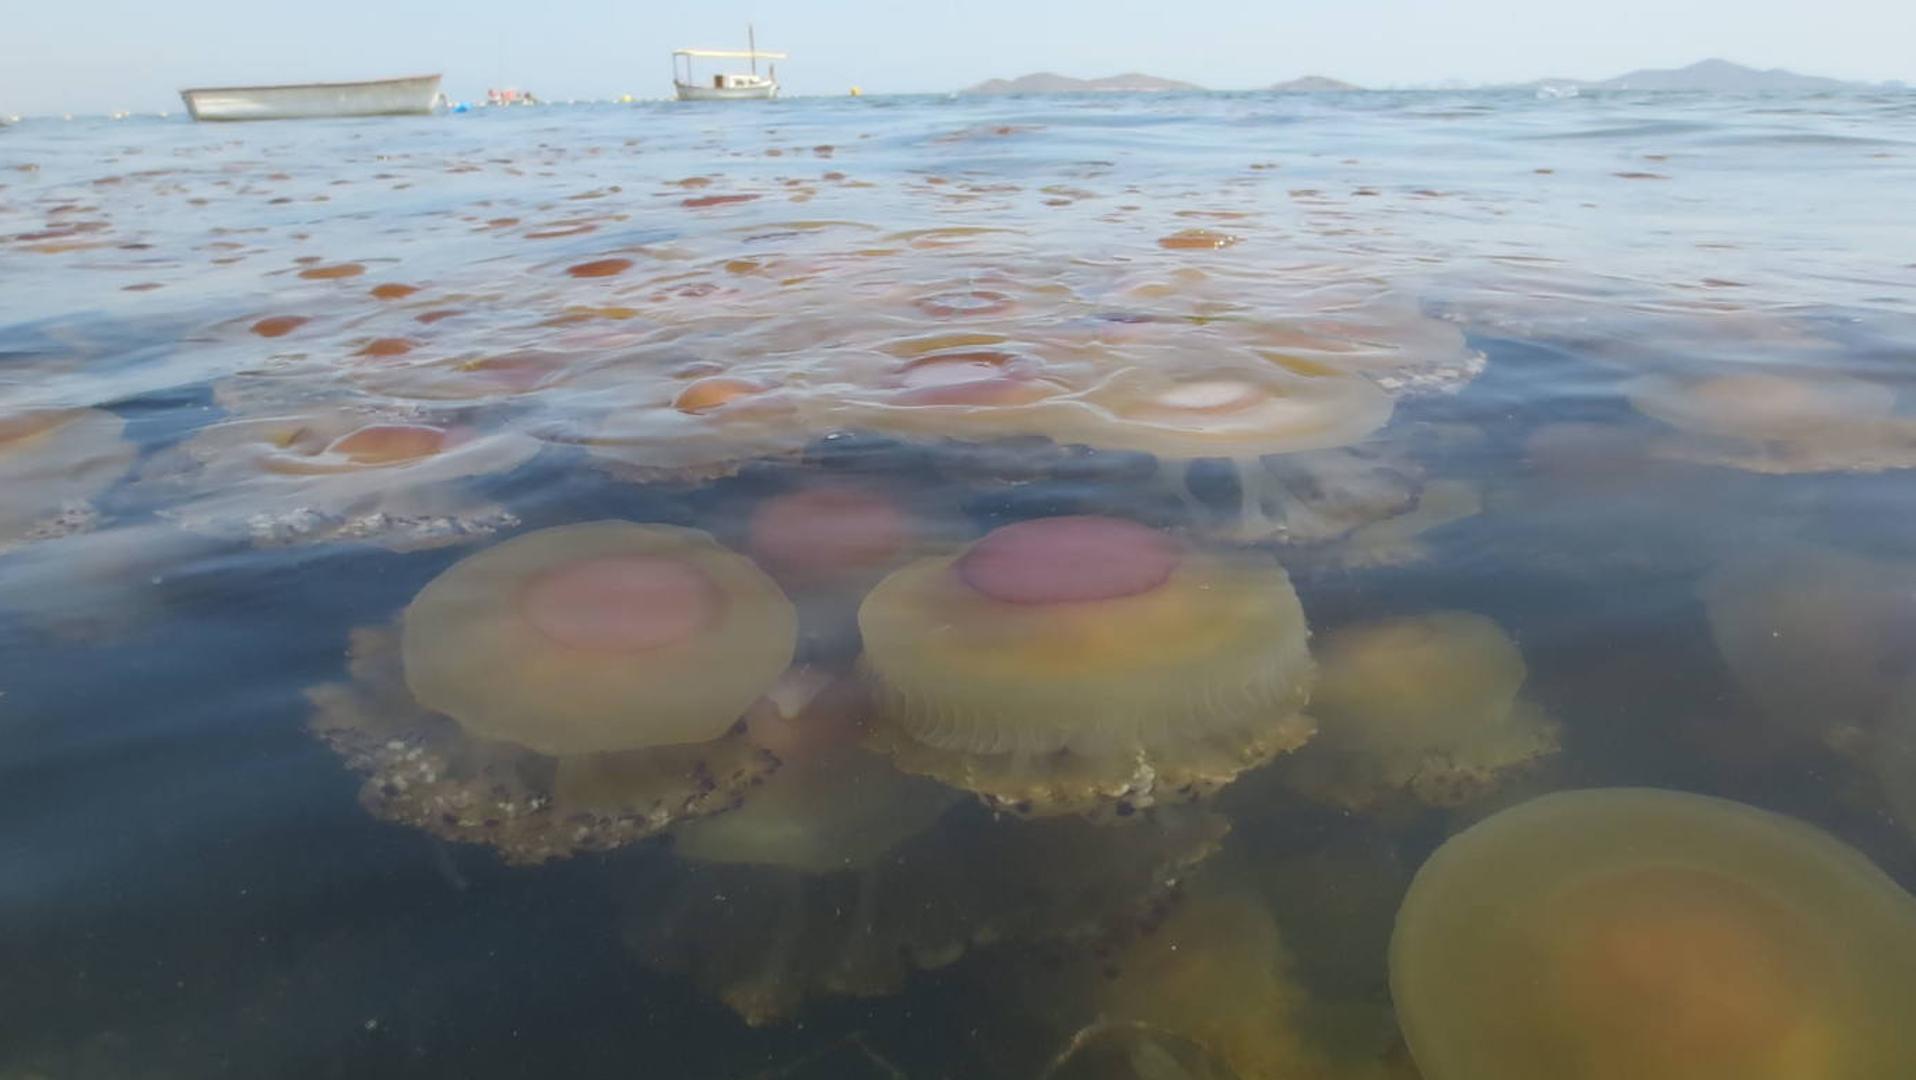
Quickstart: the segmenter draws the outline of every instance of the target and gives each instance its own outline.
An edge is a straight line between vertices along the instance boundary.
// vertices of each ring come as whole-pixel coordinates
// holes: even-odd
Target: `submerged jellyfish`
[[[22,543],[85,531],[97,516],[88,502],[124,474],[136,458],[137,448],[121,436],[125,424],[117,415],[100,409],[43,409],[0,414],[0,551]]]
[[[1809,825],[1734,802],[1681,792],[1646,789],[1595,789],[1549,795],[1496,814],[1446,842],[1419,871],[1399,913],[1391,947],[1391,988],[1408,1046],[1427,1080],[1534,1080],[1539,1077],[1628,1077],[1634,1080],[1790,1080],[1807,1077],[1863,1079],[1916,1075],[1916,1032],[1907,1021],[1916,986],[1916,901],[1856,851]]]
[[[865,869],[903,841],[927,829],[959,796],[931,780],[900,773],[881,757],[850,743],[784,762],[737,810],[685,823],[672,832],[675,853],[698,861],[784,867],[811,873]]]
[[[531,459],[540,447],[536,440],[514,433],[483,433],[406,418],[382,418],[344,410],[327,410],[290,416],[232,421],[211,425],[143,469],[143,481],[184,497],[165,514],[197,533],[246,535],[259,545],[335,540],[362,540],[398,550],[428,548],[480,538],[517,521],[505,508],[461,490],[461,482],[475,476],[508,471]]]
[[[1222,1058],[1186,1036],[1143,1023],[1100,1021],[1080,1030],[1041,1075],[1042,1080],[1241,1080]]]
[[[836,849],[864,853],[841,866],[788,866],[758,856],[769,849],[756,839],[742,849],[728,842],[726,854],[754,853],[753,858],[712,861],[709,847],[672,866],[641,864],[630,877],[625,940],[643,962],[657,970],[687,973],[701,990],[718,998],[753,1026],[789,1019],[810,997],[822,995],[876,996],[897,992],[913,971],[945,968],[976,946],[999,943],[1085,942],[1143,918],[1188,869],[1214,852],[1228,827],[1220,816],[1184,807],[1144,812],[1134,828],[1112,829],[1077,820],[1030,822],[994,816],[970,804],[953,807],[929,827],[873,856],[874,843],[834,841]],[[891,804],[919,822],[931,804],[888,781]],[[861,812],[866,838],[899,831]],[[840,811],[814,806],[827,822]],[[709,819],[716,827],[735,815]],[[856,789],[839,793],[858,801]]]
[[[745,527],[745,551],[785,588],[798,607],[805,654],[855,655],[857,651],[856,612],[861,599],[885,574],[925,547],[930,529],[898,500],[874,488],[843,482],[815,483],[770,497],[753,508]]]
[[[1834,373],[1789,374],[1748,372],[1697,377],[1648,376],[1632,384],[1631,401],[1637,410],[1684,433],[1653,448],[1660,456],[1763,473],[1797,473],[1839,471],[1874,471],[1916,467],[1916,419],[1897,412],[1897,392],[1891,387]]]
[[[1163,533],[1123,519],[1080,516],[1031,520],[997,529],[955,557],[922,558],[885,578],[860,607],[864,662],[877,702],[872,740],[902,767],[972,791],[994,807],[1030,815],[1128,813],[1140,806],[1202,798],[1253,766],[1304,743],[1312,726],[1300,713],[1313,675],[1303,611],[1283,569],[1264,555],[1196,552]]]
[[[1197,890],[1174,904],[1167,918],[1115,951],[1108,962],[1117,973],[1096,985],[1091,996],[1103,1017],[1149,1023],[1184,1035],[1215,1052],[1240,1078],[1281,1077],[1303,1071],[1312,1056],[1297,1028],[1297,1013],[1305,996],[1290,974],[1290,960],[1274,919],[1254,895],[1236,891]]]
[[[382,629],[356,632],[350,683],[313,690],[316,730],[369,778],[361,797],[376,814],[452,839],[491,843],[511,861],[531,861],[626,844],[684,818],[726,809],[777,764],[776,756],[748,739],[739,720],[777,681],[791,659],[795,633],[791,605],[755,567],[692,529],[599,521],[527,534],[468,557],[433,580],[407,608],[399,641]]]
[[[1178,893],[1167,898],[1146,920],[1116,929],[1091,945],[1048,956],[1028,949],[983,958],[973,976],[991,987],[1025,1025],[1073,1035],[1046,1075],[1071,1076],[1226,1077],[1235,1080],[1356,1080],[1390,1075],[1377,1047],[1350,1054],[1325,1043],[1316,1002],[1297,979],[1285,937],[1260,896],[1239,885],[1220,880],[1209,863]],[[1107,1071],[1090,1072],[1093,1061]]]
[[[1839,744],[1877,723],[1900,676],[1916,672],[1916,568],[1828,550],[1799,548],[1736,559],[1711,572],[1699,587],[1714,640],[1736,682],[1777,728]]]
[[[1468,612],[1435,612],[1351,625],[1325,635],[1318,651],[1320,669],[1310,711],[1320,726],[1317,740],[1283,765],[1285,781],[1307,796],[1348,809],[1368,809],[1406,796],[1429,806],[1455,807],[1491,792],[1505,775],[1558,750],[1558,726],[1519,695],[1527,670],[1517,647],[1493,620]]]

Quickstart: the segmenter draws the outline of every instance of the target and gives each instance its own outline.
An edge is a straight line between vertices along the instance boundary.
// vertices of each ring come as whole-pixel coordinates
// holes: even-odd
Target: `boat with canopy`
[[[754,31],[748,25],[748,49],[741,50],[678,49],[673,52],[675,90],[678,100],[767,100],[776,97],[779,90],[775,65],[769,65],[765,75],[758,74],[758,59],[778,60],[787,59],[787,53],[756,50]],[[745,73],[720,73],[713,75],[709,83],[695,79],[693,72],[693,59],[741,59],[749,61],[749,71]]]

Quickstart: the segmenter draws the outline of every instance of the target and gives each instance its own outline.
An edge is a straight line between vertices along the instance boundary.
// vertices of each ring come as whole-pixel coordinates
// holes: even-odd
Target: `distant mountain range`
[[[1287,92],[1342,92],[1363,90],[1360,86],[1325,76],[1315,75],[1308,75],[1274,84],[1267,89],[1274,91]]]
[[[1780,68],[1760,70],[1721,59],[1707,59],[1681,68],[1637,70],[1605,80],[1589,81],[1557,78],[1540,80],[1528,85],[1601,90],[1676,91],[1734,93],[1765,92],[1809,92],[1867,88],[1868,84],[1796,73]]]
[[[990,94],[1104,92],[1144,92],[1197,91],[1205,89],[1195,84],[1137,73],[1130,73],[1091,79],[1080,79],[1047,72],[1041,72],[1010,79],[992,79],[966,89],[963,93]]]
[[[1593,81],[1562,78],[1539,79],[1519,86],[1555,90],[1614,90],[1737,93],[1766,92],[1810,92],[1871,88],[1871,84],[1800,74],[1779,68],[1760,70],[1721,59],[1708,59],[1681,68],[1636,70],[1613,78]],[[1196,91],[1205,89],[1195,84],[1136,73],[1089,79],[1079,79],[1043,71],[1013,79],[992,79],[966,89],[963,93],[984,94]],[[1270,90],[1292,92],[1334,92],[1362,90],[1359,86],[1321,75],[1310,75],[1271,85]],[[1885,87],[1901,87],[1901,83],[1886,83]],[[1465,88],[1447,84],[1445,88]]]

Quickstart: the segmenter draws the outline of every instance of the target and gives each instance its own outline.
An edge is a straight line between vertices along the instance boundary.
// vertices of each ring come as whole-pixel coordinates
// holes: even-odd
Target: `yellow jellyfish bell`
[[[1303,610],[1283,570],[1265,556],[1194,552],[1154,529],[1119,519],[1083,516],[1039,519],[1001,527],[957,556],[921,559],[888,576],[864,600],[859,619],[878,711],[872,741],[904,768],[971,790],[995,807],[1034,815],[1111,810],[1121,815],[1137,807],[1209,794],[1244,770],[1303,743],[1312,727],[1300,714],[1313,674]]]
[[[451,716],[476,737],[508,741],[550,755],[574,755],[703,742],[723,736],[790,664],[796,637],[794,608],[772,582],[749,561],[720,547],[703,532],[669,526],[605,521],[540,530],[492,547],[461,561],[425,587],[405,612],[402,646],[407,683],[420,704]]]
[[[1450,839],[1420,870],[1399,912],[1391,948],[1391,987],[1406,1040],[1426,1080],[1873,1080],[1916,1075],[1916,1028],[1909,1021],[1916,994],[1916,901],[1859,853],[1809,825],[1737,803],[1689,793],[1646,789],[1595,789],[1548,795],[1499,813]]]
[[[1286,765],[1289,783],[1312,797],[1353,810],[1366,808],[1403,793],[1431,806],[1454,807],[1492,791],[1503,774],[1554,752],[1559,744],[1556,724],[1519,696],[1527,670],[1517,646],[1494,621],[1470,612],[1440,611],[1353,624],[1325,635],[1318,651],[1320,671],[1310,710],[1319,723],[1319,738]]]

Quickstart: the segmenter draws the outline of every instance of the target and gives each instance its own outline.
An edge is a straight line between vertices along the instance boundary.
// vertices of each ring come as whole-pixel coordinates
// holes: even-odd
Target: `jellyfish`
[[[1025,348],[1007,345],[959,348],[894,361],[894,370],[848,368],[848,383],[824,388],[811,408],[819,426],[847,426],[889,433],[983,441],[1038,436],[1059,444],[1150,456],[1160,464],[1164,488],[1193,503],[1188,473],[1193,461],[1222,459],[1233,472],[1240,493],[1236,527],[1242,538],[1317,538],[1325,520],[1361,505],[1361,517],[1327,531],[1331,536],[1415,502],[1416,487],[1391,470],[1339,451],[1378,430],[1392,415],[1391,397],[1363,377],[1314,366],[1273,364],[1250,355],[1199,353],[1167,345],[1137,346],[1114,352],[1096,346]]]
[[[716,372],[703,365],[693,365],[670,378],[625,367],[608,368],[602,375],[623,380],[616,406],[578,438],[595,462],[614,475],[636,481],[702,482],[730,476],[751,461],[796,457],[815,435],[798,417],[798,391],[781,386],[777,370]]]
[[[876,856],[828,867],[695,858],[635,866],[627,886],[626,943],[647,967],[684,974],[755,1027],[791,1019],[810,998],[824,996],[870,997],[896,993],[914,971],[944,968],[975,948],[991,944],[1082,943],[1144,918],[1188,870],[1215,852],[1229,825],[1220,816],[1186,806],[1141,812],[1133,828],[1113,829],[1074,819],[1031,822],[989,814],[973,803],[953,806],[931,825]],[[871,826],[895,834],[897,826]]]
[[[1310,1054],[1294,1024],[1305,995],[1291,977],[1289,957],[1275,922],[1255,896],[1235,891],[1197,890],[1174,903],[1168,917],[1114,951],[1107,962],[1117,973],[1096,985],[1091,996],[1103,1017],[1150,1023],[1184,1035],[1215,1052],[1240,1077],[1282,1077],[1299,1070]]]
[[[999,528],[954,557],[925,557],[888,576],[864,601],[859,618],[876,706],[871,742],[903,768],[972,791],[995,809],[1036,816],[1072,813],[1124,816],[1142,806],[1202,798],[1253,766],[1304,743],[1313,727],[1300,713],[1313,677],[1303,611],[1283,569],[1263,554],[1194,551],[1164,533],[1124,519],[1076,516],[1029,520]]]
[[[1311,798],[1350,810],[1389,808],[1403,801],[1438,807],[1457,807],[1493,792],[1509,773],[1534,765],[1559,749],[1559,728],[1541,709],[1518,696],[1527,673],[1519,649],[1493,620],[1470,612],[1442,611],[1355,624],[1327,633],[1318,648],[1319,678],[1310,705],[1320,731],[1313,744],[1283,764],[1282,775],[1290,786]]]
[[[1001,950],[982,959],[969,974],[976,983],[996,989],[999,1008],[1015,1012],[1022,1025],[1069,1035],[1045,1075],[1129,1076],[1219,1076],[1242,1080],[1355,1080],[1394,1076],[1380,1047],[1353,1054],[1331,1049],[1323,1041],[1313,996],[1296,977],[1285,936],[1260,896],[1205,864],[1144,919],[1119,926],[1089,945],[1063,950]],[[1090,1060],[1104,1064],[1110,1072],[1087,1072]]]
[[[1734,680],[1777,731],[1817,740],[1840,749],[1879,723],[1900,679],[1916,672],[1916,567],[1825,549],[1796,547],[1735,558],[1710,572],[1699,588],[1714,641]]]
[[[1868,472],[1916,467],[1916,419],[1898,410],[1897,392],[1889,386],[1830,372],[1803,374],[1750,371],[1700,376],[1652,375],[1636,381],[1631,388],[1631,401],[1636,410],[1682,433],[1653,443],[1653,452],[1667,458],[1770,474],[1842,471]]]
[[[816,481],[764,499],[752,507],[743,527],[745,552],[783,586],[798,608],[803,650],[807,655],[852,656],[857,653],[857,608],[867,592],[887,573],[923,550],[933,538],[931,525],[896,497],[871,485],[841,481]]]
[[[124,422],[115,414],[99,409],[37,409],[0,414],[0,552],[30,542],[86,531],[99,517],[90,501],[126,473],[137,455],[137,448],[123,437]]]
[[[755,567],[692,529],[597,521],[532,532],[467,557],[430,582],[406,609],[401,629],[367,628],[354,632],[348,682],[310,690],[316,732],[367,778],[360,797],[376,815],[454,840],[492,844],[511,862],[532,862],[630,843],[687,818],[729,809],[779,763],[775,755],[749,738],[740,720],[777,683],[791,660],[795,630],[791,605]]]
[[[887,760],[850,742],[786,761],[735,810],[685,823],[672,830],[673,850],[681,857],[706,862],[785,867],[814,874],[868,868],[898,844],[925,830],[959,798],[957,793],[930,780],[898,772]]]
[[[1242,1080],[1219,1055],[1185,1036],[1147,1024],[1127,1021],[1099,1021],[1079,1030],[1041,1074],[1041,1080]]]
[[[17,615],[38,629],[59,639],[91,642],[111,638],[167,616],[167,587],[175,578],[203,568],[203,560],[223,551],[217,542],[178,530],[163,521],[117,525],[12,552],[0,565],[0,609]]]
[[[337,408],[271,418],[233,420],[212,425],[151,462],[141,473],[141,483],[178,501],[162,513],[191,531],[215,536],[241,535],[262,546],[329,541],[363,541],[403,552],[481,539],[517,522],[506,508],[462,490],[461,482],[476,476],[510,471],[534,457],[540,443],[513,432],[486,433],[405,416],[384,416]]]
[[[1427,1080],[1528,1080],[1544,1076],[1703,1080],[1916,1076],[1916,1032],[1908,1024],[1908,1003],[1916,992],[1916,901],[1858,852],[1810,825],[1728,800],[1669,790],[1617,788],[1558,792],[1498,813],[1447,841],[1420,869],[1398,915],[1389,957],[1392,993],[1410,1051]]]
[[[476,356],[399,361],[389,357],[370,357],[348,370],[348,378],[361,391],[398,400],[436,402],[476,402],[527,396],[568,379],[577,357],[565,352],[536,349],[521,349]]]

